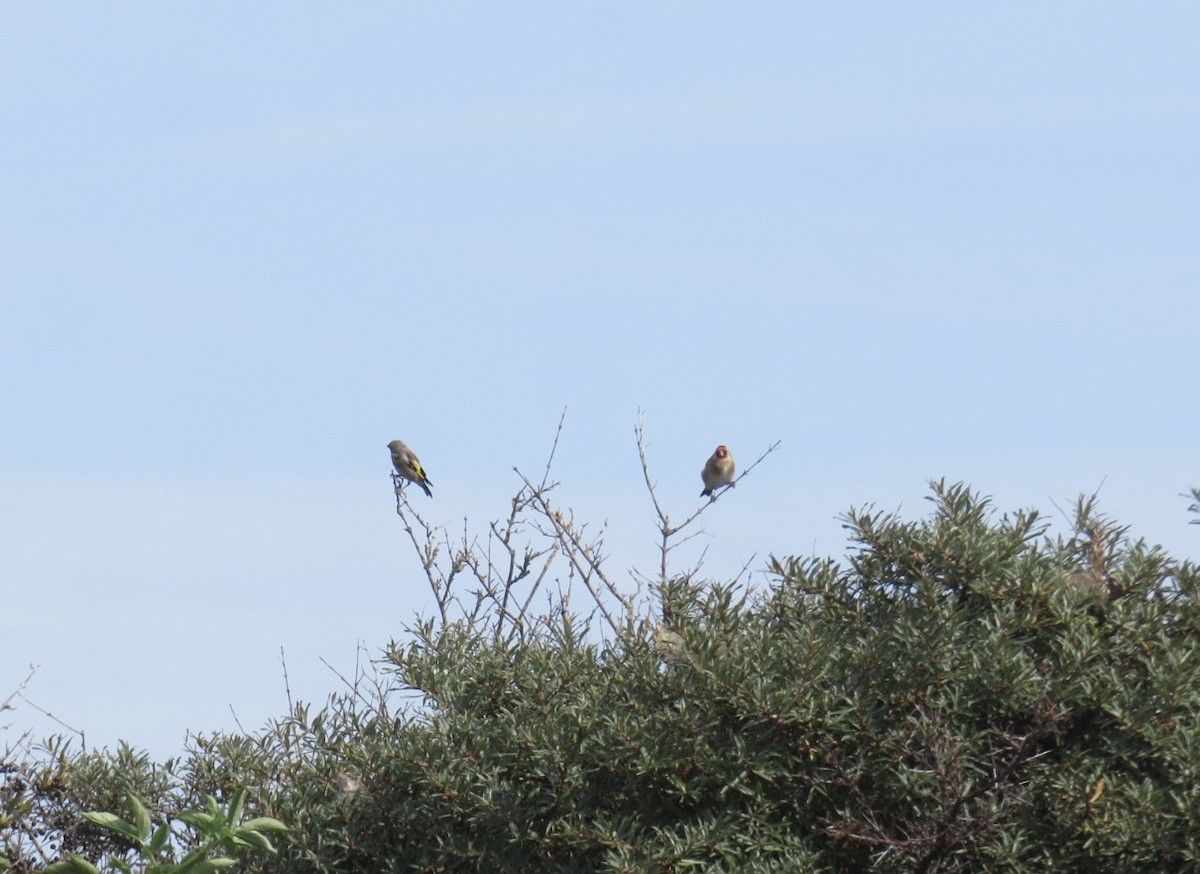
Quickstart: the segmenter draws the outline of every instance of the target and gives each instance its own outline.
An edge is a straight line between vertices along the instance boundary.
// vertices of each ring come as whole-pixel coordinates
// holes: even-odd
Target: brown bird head
[[[729,451],[726,446],[722,444],[717,447],[714,454],[717,458],[724,458],[729,455]]]

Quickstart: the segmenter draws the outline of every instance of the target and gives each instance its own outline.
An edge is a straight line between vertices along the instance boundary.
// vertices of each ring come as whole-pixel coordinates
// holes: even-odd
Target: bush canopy
[[[438,614],[418,622],[377,663],[317,711],[302,704],[260,733],[193,738],[186,756],[159,766],[130,751],[80,753],[53,742],[7,763],[0,784],[0,854],[29,872],[68,852],[128,859],[129,851],[80,818],[85,810],[122,808],[130,791],[164,815],[245,789],[246,812],[286,823],[276,854],[246,854],[243,869],[264,872],[685,871],[1185,871],[1200,866],[1200,633],[1196,567],[1134,538],[1081,498],[1069,534],[1055,537],[1036,512],[1002,514],[963,485],[933,484],[929,516],[912,521],[868,508],[845,516],[852,547],[846,559],[771,558],[768,585],[757,588],[668,571],[667,553],[681,531],[662,515],[663,569],[636,602],[604,575],[600,548],[547,499],[548,483],[527,482],[507,524],[494,524],[490,552],[480,543],[439,541],[400,495],[397,506],[439,600]],[[573,589],[592,593],[587,612],[571,609]],[[537,600],[531,591],[557,579],[557,594]]]

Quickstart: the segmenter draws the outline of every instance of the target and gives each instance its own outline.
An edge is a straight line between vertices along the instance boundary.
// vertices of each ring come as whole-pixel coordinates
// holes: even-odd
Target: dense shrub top
[[[665,621],[628,611],[616,631],[597,627],[557,602],[545,614],[485,622],[441,617],[420,624],[388,653],[379,693],[338,696],[312,718],[303,706],[260,736],[208,738],[171,771],[182,795],[247,785],[255,808],[293,827],[278,856],[246,861],[264,871],[860,871],[1192,871],[1200,862],[1200,656],[1196,568],[1135,540],[1082,500],[1071,537],[1052,538],[1036,513],[999,514],[966,487],[934,484],[932,514],[915,522],[867,510],[845,517],[854,548],[846,560],[773,558],[770,587],[757,591],[683,575],[656,585]],[[79,798],[82,760],[60,759],[61,795],[37,799],[43,820]],[[145,767],[106,780],[145,782]],[[397,710],[398,694],[415,695]]]

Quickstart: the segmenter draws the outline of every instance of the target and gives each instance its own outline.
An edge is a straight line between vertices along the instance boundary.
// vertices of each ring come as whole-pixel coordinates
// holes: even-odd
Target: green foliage
[[[1196,571],[1137,541],[1081,503],[1074,537],[1051,541],[1033,512],[996,518],[987,501],[960,487],[936,486],[932,517],[914,523],[865,510],[845,519],[856,547],[846,566],[826,560],[774,560],[775,586],[757,596],[682,579],[662,587],[674,621],[666,632],[639,621],[604,643],[560,614],[558,623],[516,645],[459,625],[429,626],[390,656],[401,682],[422,694],[421,715],[355,751],[359,790],[338,800],[310,840],[315,870],[675,870],[703,866],[727,870],[1035,870],[1039,869],[1178,870],[1196,864],[1199,808]]]
[[[361,676],[314,714],[304,704],[257,735],[195,738],[188,758],[159,769],[128,754],[120,767],[83,758],[59,764],[56,801],[39,800],[42,821],[67,822],[87,789],[90,798],[133,784],[158,787],[157,803],[166,806],[216,792],[200,813],[178,815],[202,836],[186,846],[232,854],[260,844],[231,841],[241,817],[242,804],[293,827],[276,854],[245,857],[244,867],[262,872],[497,871],[1019,871],[1036,870],[1183,871],[1200,866],[1200,577],[1195,566],[1135,539],[1081,499],[1069,537],[1052,537],[1036,512],[1001,515],[967,488],[936,483],[929,517],[913,521],[867,508],[844,517],[854,547],[845,561],[796,557],[770,560],[771,585],[760,591],[680,575],[655,582],[666,620],[658,624],[639,611],[610,609],[593,624],[558,599],[543,614],[511,613],[509,591],[488,590],[461,619],[449,614],[451,573],[443,579],[441,617],[420,623],[390,649],[373,684]],[[134,821],[88,819],[120,847],[159,860],[149,819],[135,812]],[[91,833],[77,832],[56,853],[102,847]],[[28,858],[9,834],[0,848],[20,866]]]
[[[18,761],[13,750],[6,751],[0,788],[0,849],[18,871],[35,870],[34,859],[44,863],[73,852],[91,860],[132,850],[128,837],[99,828],[82,817],[85,810],[114,810],[126,806],[128,793],[143,798],[152,809],[175,810],[184,797],[171,772],[172,762],[160,766],[124,742],[113,752],[82,753],[61,737],[52,737]]]
[[[105,870],[80,855],[71,853],[46,869],[47,874],[100,874],[104,870],[144,874],[208,874],[238,864],[236,859],[222,853],[237,854],[249,849],[276,852],[266,834],[287,832],[287,827],[274,818],[262,817],[242,821],[244,806],[244,792],[240,790],[234,793],[229,809],[224,812],[215,798],[207,796],[205,810],[183,811],[178,818],[193,829],[196,835],[195,848],[178,860],[170,823],[164,822],[155,827],[148,809],[136,795],[129,793],[128,800],[134,822],[129,822],[110,812],[89,811],[83,814],[88,822],[121,836],[137,849],[138,863],[133,864],[118,856],[107,856]]]

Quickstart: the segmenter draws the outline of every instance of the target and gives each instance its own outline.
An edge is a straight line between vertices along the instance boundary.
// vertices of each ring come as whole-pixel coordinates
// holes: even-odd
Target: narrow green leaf
[[[191,874],[207,874],[236,865],[238,861],[231,858],[221,857],[216,858],[203,861],[191,870]]]
[[[261,832],[289,832],[290,828],[277,819],[270,817],[259,817],[248,820],[240,825],[242,829],[251,829]]]
[[[178,816],[180,820],[205,834],[214,834],[222,831],[225,823],[223,816],[219,814],[215,816],[211,814],[199,811],[185,811]]]
[[[88,860],[76,854],[70,853],[65,860],[49,867],[46,870],[47,874],[59,874],[59,872],[80,872],[80,874],[101,874],[100,870]]]
[[[150,837],[152,829],[151,818],[149,812],[141,800],[134,794],[130,791],[127,795],[131,808],[134,814],[134,818],[138,831],[138,837],[139,841],[143,842]]]
[[[156,856],[161,852],[167,841],[170,835],[170,830],[168,824],[164,823],[156,829],[148,844],[148,849],[150,853]]]
[[[89,811],[83,813],[83,817],[90,822],[102,827],[122,834],[140,843],[142,837],[136,826],[122,819],[115,814],[101,811]]]
[[[189,853],[178,865],[163,872],[163,874],[191,874],[196,871],[198,866],[206,860],[206,849],[196,849]]]
[[[234,834],[234,838],[248,845],[273,853],[274,849],[267,837],[252,829],[238,828]]]
[[[226,821],[230,826],[234,826],[241,820],[244,810],[244,806],[245,788],[239,788],[234,794],[231,802]]]

